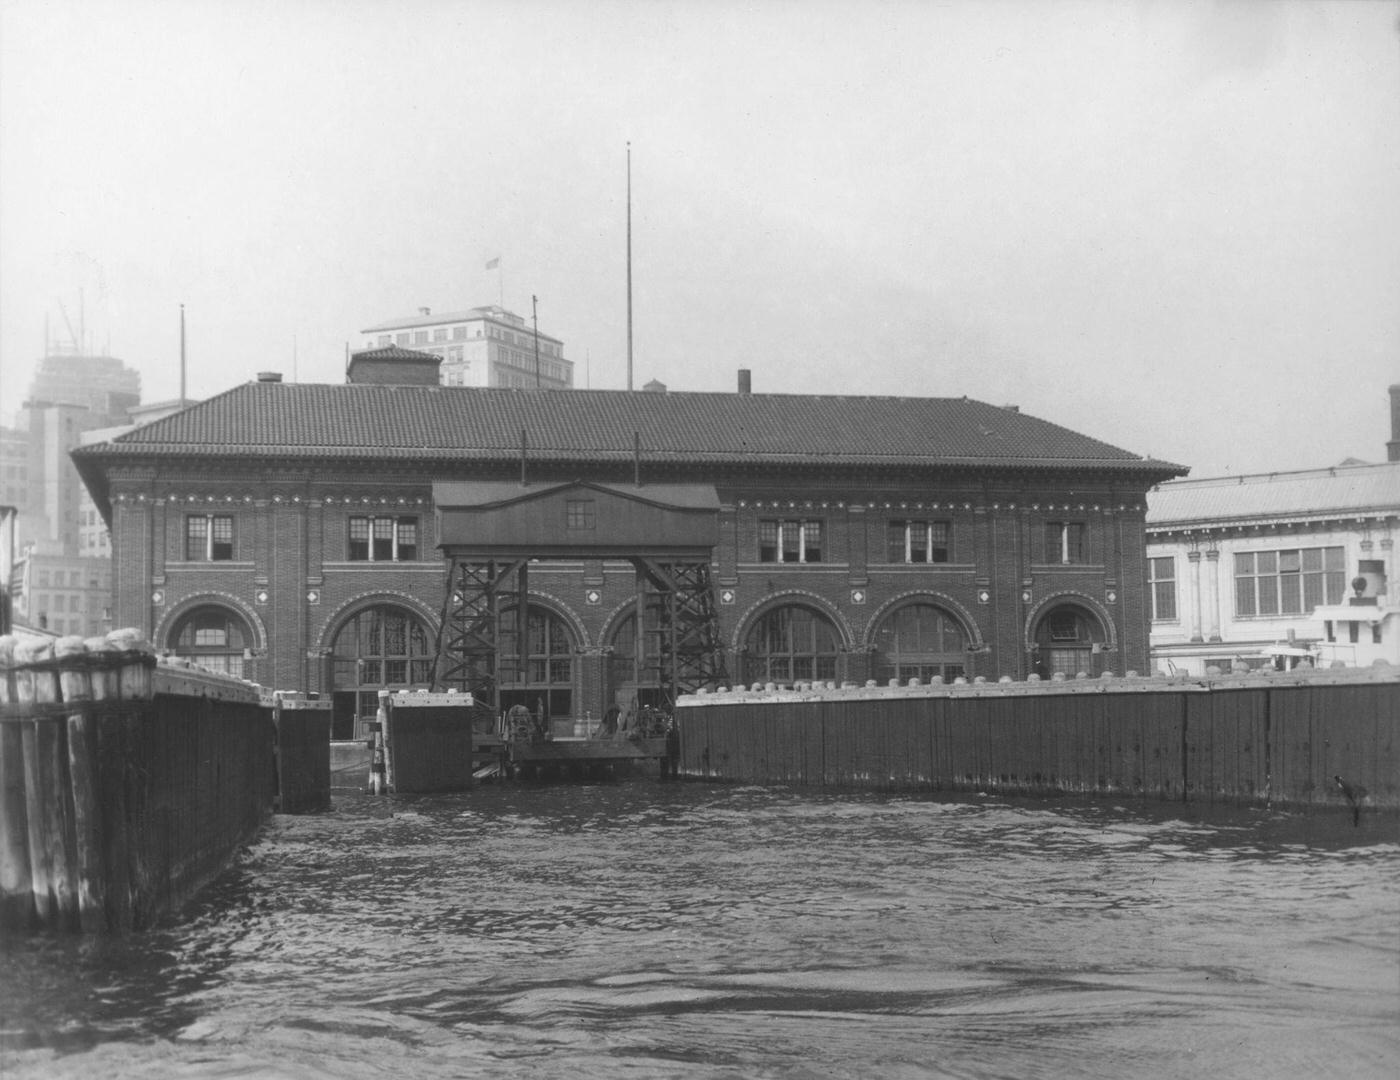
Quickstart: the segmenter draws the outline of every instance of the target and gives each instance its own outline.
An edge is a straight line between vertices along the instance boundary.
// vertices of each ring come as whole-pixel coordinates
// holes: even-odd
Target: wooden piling
[[[30,928],[34,920],[33,888],[29,855],[22,722],[18,717],[0,719],[0,928],[17,930]],[[8,635],[0,638],[0,705],[18,704],[13,668],[16,639]]]
[[[109,636],[89,638],[86,643],[89,656],[103,659],[92,666],[89,689],[94,703],[109,703],[110,708],[98,708],[96,715],[96,739],[98,770],[97,800],[103,824],[102,855],[106,883],[105,896],[108,930],[125,933],[133,928],[133,907],[129,858],[130,844],[126,789],[130,757],[125,722],[117,704],[120,694],[120,677],[114,662],[118,649]]]
[[[378,693],[378,705],[376,717],[379,727],[379,735],[383,750],[383,780],[382,785],[384,793],[397,791],[392,715],[393,709],[390,691],[381,689]]]
[[[153,694],[152,674],[154,663],[153,650],[141,632],[133,627],[110,631],[106,638],[118,660],[115,675],[117,697],[124,704],[119,713],[123,753],[127,762],[148,762],[153,748],[148,745],[146,713],[133,707],[130,703],[151,701]],[[152,916],[152,906],[160,884],[157,869],[152,866],[149,838],[152,828],[144,773],[134,768],[125,768],[120,779],[128,832],[126,869],[132,925],[144,925]]]
[[[26,817],[32,891],[35,909],[42,924],[50,927],[67,924],[69,914],[76,916],[76,903],[71,894],[66,837],[71,816],[62,797],[64,774],[61,764],[66,752],[60,743],[58,724],[36,707],[32,717],[22,722],[26,805]],[[20,705],[36,706],[56,704],[59,695],[58,682],[52,666],[52,643],[47,638],[20,642],[15,651],[17,700]]]
[[[94,721],[84,707],[93,700],[88,650],[82,638],[63,637],[54,644],[54,655],[59,664],[59,682],[63,701],[80,706],[66,717],[69,784],[74,834],[73,856],[76,869],[76,898],[79,922],[84,931],[95,932],[105,928],[106,923],[102,826],[95,761],[96,743]]]

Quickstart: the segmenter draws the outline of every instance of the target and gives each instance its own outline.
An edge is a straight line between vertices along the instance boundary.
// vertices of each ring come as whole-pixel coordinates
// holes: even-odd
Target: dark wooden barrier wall
[[[381,691],[380,697],[387,790],[395,792],[429,793],[465,791],[473,785],[473,700],[471,695],[442,693],[392,693]]]
[[[726,693],[683,698],[677,710],[681,775],[732,780],[899,790],[985,791],[1002,793],[1108,795],[1209,803],[1296,804],[1340,803],[1344,798],[1333,776],[1368,789],[1370,806],[1400,807],[1400,761],[1395,740],[1400,721],[1400,672],[1389,669],[1182,681],[1150,678],[912,688],[866,688]]]
[[[329,724],[327,711],[280,712],[289,743],[279,758],[272,695],[253,684],[157,659],[133,631],[117,631],[103,639],[0,640],[0,924],[6,929],[126,930],[148,926],[181,906],[228,865],[265,822],[279,792],[299,810],[319,801],[318,788],[329,794]]]
[[[277,693],[273,715],[276,731],[277,781],[276,810],[284,814],[298,814],[326,810],[331,807],[330,774],[331,702],[307,700],[299,695]]]

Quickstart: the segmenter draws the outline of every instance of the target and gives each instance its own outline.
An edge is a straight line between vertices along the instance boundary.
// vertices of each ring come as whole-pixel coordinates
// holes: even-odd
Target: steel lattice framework
[[[662,561],[641,557],[633,557],[640,582],[655,596],[658,624],[659,685],[668,693],[668,704],[673,706],[677,695],[727,682],[709,561]]]
[[[478,561],[466,558],[453,558],[449,563],[433,683],[436,690],[455,689],[471,693],[478,702],[497,706],[500,593],[503,585],[512,580],[526,560],[522,559]]]
[[[637,569],[638,584],[646,607],[658,612],[657,627],[647,632],[658,634],[659,683],[672,706],[678,695],[727,682],[709,562],[654,559],[635,555],[628,557]],[[456,689],[472,693],[476,700],[498,708],[501,599],[529,561],[525,558],[498,560],[453,556],[449,563],[434,676],[434,690]]]

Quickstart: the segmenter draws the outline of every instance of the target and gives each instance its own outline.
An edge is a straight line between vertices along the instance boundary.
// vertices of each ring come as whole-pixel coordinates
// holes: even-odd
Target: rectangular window
[[[394,554],[394,521],[390,518],[372,518],[371,523],[372,551],[372,561],[392,561]]]
[[[467,325],[457,325],[452,328],[452,338],[454,341],[467,340]]]
[[[418,522],[416,517],[399,517],[396,522],[396,557],[398,561],[416,561],[418,557]]]
[[[569,499],[566,504],[566,527],[570,530],[592,530],[596,528],[595,511],[595,500],[589,499]]]
[[[416,561],[418,557],[418,517],[392,517],[352,516],[349,520],[347,557],[351,561]]]
[[[185,535],[185,560],[190,561],[231,561],[234,557],[233,519],[231,515],[187,515]]]
[[[392,336],[388,334],[381,334],[378,338],[378,347],[389,347],[392,343]]]
[[[1175,561],[1174,556],[1149,558],[1149,576],[1152,607],[1151,618],[1155,620],[1173,620],[1177,618],[1176,602]]]
[[[1085,524],[1077,522],[1049,522],[1047,526],[1046,541],[1046,562],[1057,564],[1080,564],[1086,562],[1084,547]]]
[[[818,563],[822,561],[822,522],[811,519],[759,519],[759,562]]]
[[[427,330],[417,330],[413,332],[413,342],[415,345],[420,344],[427,344],[429,340],[429,335]]]
[[[395,335],[395,344],[399,346],[407,346],[410,342],[410,335],[406,332],[400,332]]]
[[[369,559],[369,549],[370,519],[365,517],[351,517],[349,524],[349,539],[348,556],[351,561],[363,561]]]
[[[759,521],[759,562],[778,562],[777,546],[778,528],[778,521],[764,519]]]
[[[1332,547],[1238,553],[1235,558],[1235,582],[1236,614],[1240,616],[1290,614],[1308,614],[1318,605],[1342,603],[1345,588],[1344,548]]]
[[[892,563],[945,563],[950,561],[950,548],[949,544],[950,526],[946,521],[908,521],[896,520],[890,522],[888,528],[888,561]]]
[[[433,340],[435,343],[448,341],[448,330],[445,326],[433,329]]]

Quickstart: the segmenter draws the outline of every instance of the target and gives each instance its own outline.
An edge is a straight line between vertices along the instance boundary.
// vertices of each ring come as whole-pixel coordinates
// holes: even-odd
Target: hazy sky
[[[205,397],[271,369],[303,381],[342,382],[346,346],[364,327],[427,307],[442,311],[498,302],[528,317],[536,293],[541,330],[562,339],[581,387],[626,386],[626,143],[632,141],[635,386],[657,377],[674,390],[733,390],[737,368],[751,368],[755,392],[960,396],[1007,404],[1129,449],[1187,464],[1197,476],[1385,459],[1388,384],[1400,381],[1400,4],[1375,2],[1067,2],[680,0],[674,2],[238,0],[0,0],[0,416],[9,423],[45,344],[74,332],[142,370],[146,401],[178,395],[180,303],[186,307],[190,394]],[[500,255],[504,280],[483,267]]]

